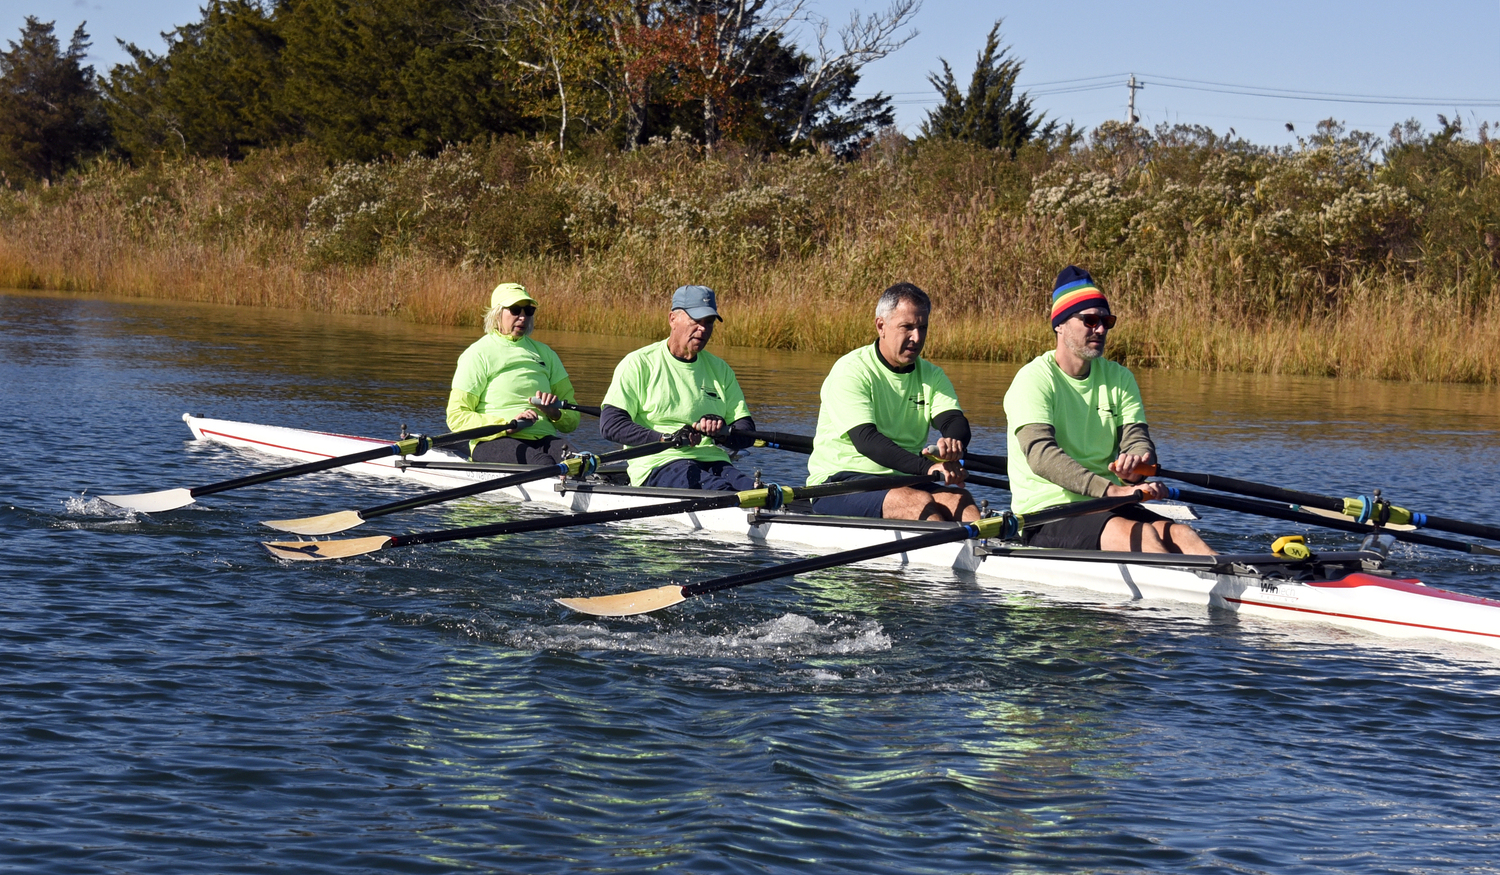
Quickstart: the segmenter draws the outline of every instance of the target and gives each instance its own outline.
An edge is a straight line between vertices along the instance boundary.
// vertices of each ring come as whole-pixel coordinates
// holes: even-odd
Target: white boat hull
[[[1247,615],[1360,629],[1388,636],[1441,639],[1500,647],[1500,601],[1467,596],[1425,586],[1417,580],[1401,580],[1359,570],[1328,580],[1287,580],[1246,572],[1227,573],[1124,561],[1082,561],[987,554],[984,545],[970,541],[896,554],[885,562],[972,571],[981,583],[1091,591],[1117,601],[1162,600],[1220,608]],[[656,518],[660,523],[816,553],[846,550],[913,536],[919,533],[880,528],[800,524],[736,508]],[[183,415],[196,438],[248,449],[283,459],[307,461],[355,453],[389,441]],[[545,505],[572,512],[608,510],[674,500],[675,496],[650,496],[557,489],[555,477],[532,484],[498,490],[480,496]],[[448,488],[498,476],[494,473],[421,467],[405,464],[408,459],[388,457],[338,470],[359,474],[409,480],[424,486]],[[460,462],[459,456],[436,449],[416,461]]]

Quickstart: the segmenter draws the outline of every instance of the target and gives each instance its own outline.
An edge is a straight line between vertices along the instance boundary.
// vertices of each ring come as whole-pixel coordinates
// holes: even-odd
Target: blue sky
[[[898,125],[914,134],[934,98],[927,76],[944,56],[964,83],[994,19],[1004,17],[1003,37],[1024,65],[1021,82],[1049,117],[1091,128],[1107,118],[1124,118],[1129,73],[1145,83],[1135,106],[1143,124],[1198,123],[1270,146],[1294,142],[1288,123],[1301,135],[1328,116],[1383,136],[1395,122],[1414,117],[1431,129],[1438,113],[1461,116],[1471,129],[1481,121],[1500,122],[1500,0],[1447,0],[1435,3],[1334,0],[1263,0],[1240,2],[1165,0],[1142,4],[1065,0],[1011,4],[926,0],[914,23],[920,34],[898,53],[867,68],[861,92],[884,91],[897,99]],[[0,0],[0,35],[13,40],[28,13],[55,20],[64,38],[84,19],[94,43],[91,59],[101,73],[126,58],[115,45],[116,36],[157,51],[163,46],[158,33],[200,18],[199,0]],[[854,9],[880,9],[884,3],[810,0],[808,8],[839,23]],[[1286,91],[1305,92],[1303,98],[1336,95],[1347,99],[1290,99]],[[1280,91],[1280,97],[1222,93]]]

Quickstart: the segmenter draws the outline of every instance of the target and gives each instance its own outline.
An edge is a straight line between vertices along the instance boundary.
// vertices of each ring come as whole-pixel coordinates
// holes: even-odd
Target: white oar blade
[[[1185,522],[1195,521],[1201,519],[1200,515],[1191,507],[1185,504],[1181,504],[1152,501],[1150,502],[1143,502],[1141,506],[1169,520]]]
[[[603,617],[621,617],[645,614],[678,604],[686,599],[681,585],[669,585],[652,589],[605,596],[555,599],[558,603],[578,612]]]
[[[184,487],[147,493],[120,495],[102,495],[97,497],[108,503],[126,509],[146,513],[162,512],[186,506],[195,502],[190,490]]]
[[[302,535],[326,535],[338,533],[359,526],[365,522],[358,511],[342,511],[333,513],[305,518],[281,520],[263,521],[263,525],[279,530]]]
[[[373,536],[369,537],[329,541],[261,542],[276,557],[296,561],[313,561],[346,558],[378,551],[391,542],[390,536]]]

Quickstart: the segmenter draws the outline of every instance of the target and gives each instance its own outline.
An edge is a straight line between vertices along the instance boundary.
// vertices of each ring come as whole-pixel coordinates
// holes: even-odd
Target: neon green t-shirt
[[[750,412],[733,371],[722,359],[705,351],[699,352],[693,362],[683,362],[671,354],[664,340],[627,354],[617,366],[602,404],[624,410],[637,425],[664,434],[669,434],[708,415],[718,415],[728,424],[749,416]],[[698,446],[671,449],[627,462],[631,485],[641,485],[654,470],[664,464],[681,459],[694,459],[706,462],[729,461],[729,456],[723,449],[705,438]]]
[[[573,386],[557,354],[545,344],[524,336],[518,339],[492,332],[486,334],[464,351],[458,362],[446,411],[447,425],[454,431],[507,422],[523,411],[534,409],[528,400],[539,392],[550,392],[571,403],[576,403]],[[572,432],[579,425],[579,412],[563,411],[555,424],[542,415],[532,425],[508,436],[525,439],[539,439],[562,432]],[[471,451],[481,440],[470,443]]]
[[[1119,485],[1121,481],[1107,469],[1118,456],[1121,429],[1125,424],[1147,422],[1137,382],[1128,368],[1104,358],[1092,360],[1089,374],[1083,381],[1070,377],[1056,364],[1055,351],[1049,351],[1019,369],[1003,400],[1007,424],[1008,471],[1011,478],[1012,512],[1023,515],[1050,506],[1086,500],[1090,497],[1074,493],[1033,473],[1017,438],[1018,429],[1029,424],[1053,425],[1059,448],[1085,468]]]
[[[919,455],[926,446],[932,420],[945,412],[961,409],[952,385],[941,368],[921,357],[909,373],[895,373],[882,362],[873,343],[846,354],[837,361],[823,383],[820,394],[821,402],[813,452],[808,459],[808,485],[818,485],[837,473],[847,471],[880,475],[896,473],[858,452],[847,432],[863,424],[873,424],[882,434],[907,451]]]

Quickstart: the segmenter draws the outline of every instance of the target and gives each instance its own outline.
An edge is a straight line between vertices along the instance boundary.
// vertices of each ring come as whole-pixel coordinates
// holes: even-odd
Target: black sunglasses
[[[1110,314],[1079,314],[1076,316],[1086,327],[1091,329],[1097,327],[1102,323],[1105,329],[1111,329],[1116,326],[1117,316]]]
[[[511,315],[518,316],[524,315],[529,317],[534,315],[536,311],[536,306],[522,306],[518,305],[506,308]]]

